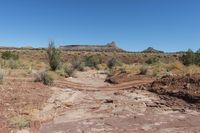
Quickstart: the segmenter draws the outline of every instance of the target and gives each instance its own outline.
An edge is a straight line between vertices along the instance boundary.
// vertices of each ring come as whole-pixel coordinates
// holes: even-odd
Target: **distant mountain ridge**
[[[142,53],[164,53],[164,51],[157,50],[151,47],[148,47],[148,48],[142,51]]]
[[[117,47],[116,43],[113,41],[113,42],[105,44],[106,45],[68,45],[60,46],[60,49],[68,51],[85,51],[100,52],[126,52],[126,51],[122,49]]]

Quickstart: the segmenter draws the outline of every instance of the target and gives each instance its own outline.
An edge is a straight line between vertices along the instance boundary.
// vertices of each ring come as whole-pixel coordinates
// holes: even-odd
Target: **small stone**
[[[77,128],[77,133],[84,133],[84,130],[83,130],[79,128],[78,130]]]
[[[184,89],[189,89],[190,88],[190,84],[188,83],[186,84],[184,84]]]
[[[143,87],[142,85],[141,90],[147,90],[147,89],[144,85]]]
[[[167,89],[168,87],[166,84],[165,86],[161,86],[160,89]]]
[[[120,95],[120,92],[115,92],[112,94],[116,95]]]
[[[68,102],[64,102],[64,105],[67,107],[72,107],[73,105],[73,103],[71,102],[66,101]]]
[[[113,100],[111,99],[107,99],[103,102],[106,103],[113,103]]]

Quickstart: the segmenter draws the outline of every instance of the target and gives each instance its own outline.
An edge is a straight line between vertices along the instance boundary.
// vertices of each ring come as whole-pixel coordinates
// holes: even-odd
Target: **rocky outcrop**
[[[186,108],[195,110],[200,111],[200,74],[188,74],[183,76],[181,75],[173,75],[175,76],[168,75],[164,76],[160,79],[155,80],[150,86],[148,90],[155,93],[159,95],[161,99],[166,100],[166,105],[171,107],[181,109],[181,108],[185,109]]]

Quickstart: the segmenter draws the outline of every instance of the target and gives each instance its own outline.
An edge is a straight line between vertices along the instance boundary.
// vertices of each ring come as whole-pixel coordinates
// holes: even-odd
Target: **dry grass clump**
[[[192,65],[185,67],[185,71],[184,69],[185,74],[190,73],[188,74],[200,73],[200,67],[196,65]]]
[[[48,66],[47,61],[46,63],[41,61],[35,60],[22,59],[18,60],[20,61],[21,67],[23,69],[32,70],[30,71],[35,70],[40,70],[42,68],[47,68]]]
[[[98,70],[108,70],[108,68],[107,64],[103,63],[102,64],[98,64],[97,67]]]
[[[34,81],[37,82],[41,82],[45,85],[52,85],[54,80],[53,76],[48,72],[47,71],[43,71],[35,74],[35,78]]]
[[[19,60],[16,60],[11,59],[7,60],[1,60],[0,65],[4,68],[6,68],[17,69],[21,67],[21,64]]]
[[[75,69],[76,70],[72,64],[70,63],[68,63],[64,65],[65,78],[66,77],[73,77],[75,73]]]
[[[4,83],[3,82],[4,76],[4,70],[0,68],[0,84]]]
[[[83,71],[85,66],[85,62],[83,62],[83,60],[79,58],[75,58],[75,59],[71,61],[71,64],[74,69],[79,71]]]
[[[191,65],[187,66],[183,65],[180,61],[174,61],[176,62],[168,63],[159,63],[150,67],[151,72],[152,71],[151,75],[156,76],[162,76],[167,74],[171,74],[180,75],[189,74],[200,73],[200,67],[196,65]]]
[[[120,73],[120,72],[132,74],[144,74],[146,75],[148,71],[149,67],[145,65],[145,66],[141,64],[127,64],[123,63],[122,65],[113,67],[112,69],[107,69],[108,73],[108,75],[112,75],[116,73]]]
[[[164,63],[160,62],[149,65],[139,64],[123,64],[122,66],[118,66],[112,69],[112,72],[110,69],[110,72],[114,73],[118,71],[129,73],[139,74],[146,75],[156,76],[160,77],[167,74],[178,74],[183,73],[184,70],[185,72],[185,67],[182,63],[177,61],[178,62],[168,63]]]
[[[148,71],[148,67],[146,66],[142,66],[140,69],[140,70],[139,74],[144,75],[146,75]]]
[[[140,68],[143,66],[140,64],[124,64],[121,66],[116,67],[116,70],[120,70],[125,72],[128,73],[132,73],[136,74],[140,72]]]
[[[163,75],[174,74],[181,73],[182,70],[184,66],[179,62],[168,63],[164,63],[160,62],[161,63],[157,63],[157,64],[152,66],[150,70],[151,70],[151,74],[150,75],[158,77],[162,77]]]
[[[16,116],[15,116],[10,119],[10,124],[19,129],[21,129],[29,126],[30,121],[27,117],[20,115]]]
[[[172,63],[166,64],[166,69],[169,71],[178,71],[176,70],[181,71],[184,69],[184,66],[181,62],[177,61]]]

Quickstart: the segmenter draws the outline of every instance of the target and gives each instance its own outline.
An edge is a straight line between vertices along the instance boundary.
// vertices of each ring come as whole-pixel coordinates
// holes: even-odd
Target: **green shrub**
[[[85,70],[84,69],[85,64],[84,63],[81,59],[75,58],[75,59],[71,61],[72,67],[77,70],[81,71]]]
[[[193,52],[193,51],[189,49],[186,53],[187,54],[184,54],[181,58],[182,63],[187,66],[190,65],[195,64],[196,65],[200,65],[200,54],[197,50],[197,52]]]
[[[33,81],[37,82],[41,82],[46,85],[52,85],[53,84],[53,80],[54,80],[52,76],[46,71],[42,72],[41,72],[35,75],[35,80]]]
[[[57,75],[58,74],[60,76],[65,76],[65,72],[63,66],[62,68],[58,69],[55,71]]]
[[[58,69],[59,66],[61,61],[60,60],[60,51],[56,48],[55,47],[54,42],[50,42],[48,47],[47,52],[49,63],[50,66],[53,71],[56,71],[54,70]]]
[[[19,66],[19,62],[15,61],[17,60],[10,59],[9,61],[8,59],[8,67],[12,69],[17,69]]]
[[[97,65],[100,64],[101,64],[101,60],[96,56],[87,56],[89,57],[85,57],[84,62],[85,62],[85,66],[97,68]]]
[[[151,58],[150,58],[145,61],[145,63],[150,64],[155,64],[159,62],[159,58],[155,57]]]
[[[195,56],[195,64],[199,66],[200,66],[200,53],[196,53]]]
[[[108,77],[110,77],[114,75],[115,71],[116,70],[110,69],[108,69],[107,72]]]
[[[2,62],[0,63],[3,68],[7,68],[16,69],[20,67],[20,61],[18,60],[8,59],[10,60],[2,60]]]
[[[109,60],[107,64],[108,68],[112,69],[113,67],[117,66],[121,66],[122,64],[123,63],[115,58],[113,58]]]
[[[3,52],[1,56],[3,58],[1,59],[10,60],[8,59],[18,60],[19,59],[19,55],[10,51],[6,51],[4,52]]]
[[[2,85],[4,77],[4,73],[3,69],[0,69],[0,82]]]
[[[73,77],[74,76],[75,68],[70,64],[68,64],[64,66],[64,70],[66,74],[66,77]]]

